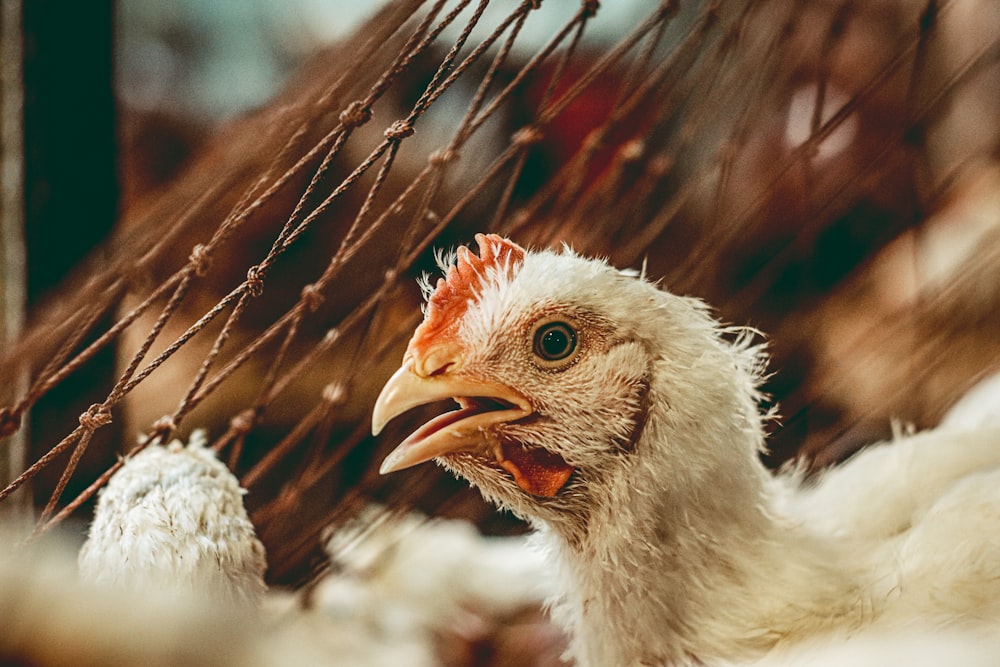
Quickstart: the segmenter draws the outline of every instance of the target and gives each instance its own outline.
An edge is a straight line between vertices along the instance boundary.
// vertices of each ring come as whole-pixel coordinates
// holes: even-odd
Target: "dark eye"
[[[543,324],[537,328],[534,335],[533,350],[536,356],[547,362],[553,362],[565,360],[573,354],[577,346],[577,335],[573,328],[567,323],[560,321],[552,321]]]

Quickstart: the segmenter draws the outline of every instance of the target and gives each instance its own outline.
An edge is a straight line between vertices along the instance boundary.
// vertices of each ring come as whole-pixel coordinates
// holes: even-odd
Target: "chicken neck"
[[[663,666],[705,664],[769,650],[787,640],[835,626],[846,627],[860,622],[866,609],[860,575],[842,546],[781,515],[783,488],[762,465],[758,454],[763,436],[756,404],[750,392],[733,391],[712,414],[729,417],[693,417],[659,400],[633,456],[623,459],[622,467],[592,484],[586,517],[542,524],[538,538],[557,564],[564,594],[553,606],[553,616],[572,636],[571,650],[581,667]]]

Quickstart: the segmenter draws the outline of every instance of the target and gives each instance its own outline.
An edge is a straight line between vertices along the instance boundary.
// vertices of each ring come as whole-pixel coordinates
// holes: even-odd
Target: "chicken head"
[[[433,459],[476,485],[487,498],[528,519],[551,519],[550,512],[580,511],[589,506],[595,488],[631,483],[634,460],[654,397],[650,386],[655,364],[669,354],[670,363],[692,368],[715,343],[716,335],[699,301],[667,294],[632,272],[622,272],[601,261],[581,257],[568,250],[532,252],[496,235],[477,235],[479,256],[462,247],[439,262],[446,276],[433,285],[425,279],[425,319],[412,336],[401,366],[384,387],[373,411],[373,432],[377,434],[393,418],[417,406],[452,398],[459,407],[432,419],[412,433],[385,460],[380,471],[387,474]],[[699,336],[682,335],[696,329]]]

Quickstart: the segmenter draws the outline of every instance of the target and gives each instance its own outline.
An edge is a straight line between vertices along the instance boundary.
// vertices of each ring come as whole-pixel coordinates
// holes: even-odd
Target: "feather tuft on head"
[[[452,256],[438,256],[438,262],[445,274],[430,290],[430,281],[425,278],[421,287],[426,296],[425,318],[414,334],[411,345],[419,346],[423,342],[439,337],[450,328],[458,323],[470,304],[479,298],[485,285],[503,275],[510,276],[523,262],[526,251],[514,242],[494,234],[476,234],[475,239],[479,247],[479,256],[474,255],[467,247],[459,247]]]

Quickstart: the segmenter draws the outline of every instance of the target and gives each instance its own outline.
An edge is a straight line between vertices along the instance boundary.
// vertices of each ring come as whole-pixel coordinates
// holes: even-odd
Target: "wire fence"
[[[195,164],[163,193],[131,208],[100,254],[34,316],[34,324],[0,362],[6,378],[28,375],[30,387],[0,411],[0,432],[6,438],[31,423],[31,459],[0,493],[0,502],[31,487],[38,511],[34,537],[86,509],[129,451],[203,427],[242,482],[276,582],[302,583],[319,561],[318,539],[324,528],[351,515],[368,499],[471,517],[489,530],[517,529],[430,465],[389,479],[377,476],[377,463],[414,422],[394,424],[377,440],[369,435],[369,408],[420,317],[415,277],[431,265],[433,248],[468,241],[475,231],[496,231],[536,247],[566,243],[624,266],[642,264],[669,289],[707,298],[727,321],[752,324],[769,333],[776,371],[767,388],[786,415],[771,439],[774,466],[797,454],[824,465],[887,433],[891,416],[929,427],[961,392],[1000,363],[995,335],[1000,299],[999,189],[1000,16],[985,3],[977,19],[959,2],[659,2],[611,45],[590,35],[602,18],[599,2],[561,3],[562,22],[531,55],[516,47],[540,2],[406,0],[388,4],[347,42],[318,55],[268,108],[221,131]],[[35,415],[43,398],[57,394],[94,364],[115,368],[95,384],[98,398],[72,421]]]

